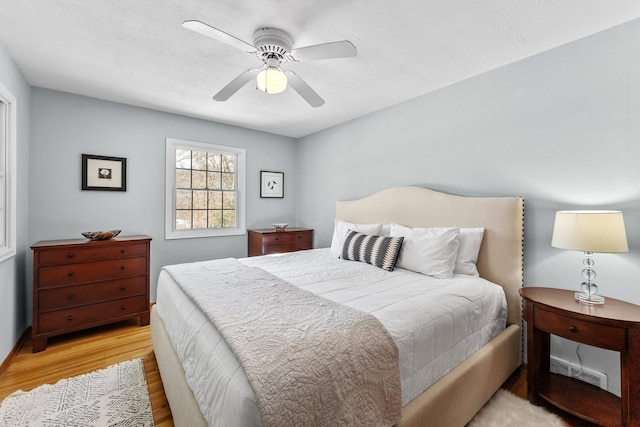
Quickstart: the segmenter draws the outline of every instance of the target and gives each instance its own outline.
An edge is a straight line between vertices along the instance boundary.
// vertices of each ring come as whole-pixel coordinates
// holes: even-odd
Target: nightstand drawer
[[[585,322],[549,312],[536,307],[534,310],[534,327],[540,330],[574,341],[589,345],[620,351],[627,347],[626,329],[589,322]]]
[[[276,233],[268,235],[268,234],[263,236],[263,244],[266,245],[290,243],[301,241],[311,241],[311,232],[284,232],[282,233]]]

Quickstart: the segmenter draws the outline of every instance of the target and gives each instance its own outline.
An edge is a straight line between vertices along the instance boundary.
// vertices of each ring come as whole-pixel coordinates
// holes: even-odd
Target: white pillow
[[[357,224],[336,220],[335,219],[334,230],[331,246],[331,252],[339,256],[342,254],[343,246],[349,230],[357,231],[358,232],[369,235],[379,235],[382,225],[380,224]]]
[[[396,224],[391,224],[390,237],[404,237],[402,248],[395,266],[438,278],[452,278],[459,246],[458,236],[460,232],[459,228],[410,228]]]
[[[479,252],[483,238],[484,228],[461,228],[458,236],[459,244],[459,248],[454,270],[454,274],[461,274],[479,276],[479,275],[476,265]]]

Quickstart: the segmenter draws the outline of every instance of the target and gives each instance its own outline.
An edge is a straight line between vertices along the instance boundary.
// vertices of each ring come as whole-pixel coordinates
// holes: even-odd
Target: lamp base
[[[575,299],[581,302],[581,303],[590,304],[604,304],[605,302],[605,298],[599,295],[595,294],[589,294],[585,292],[575,292]]]

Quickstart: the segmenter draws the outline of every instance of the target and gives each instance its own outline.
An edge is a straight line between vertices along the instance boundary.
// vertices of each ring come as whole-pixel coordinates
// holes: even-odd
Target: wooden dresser
[[[34,251],[33,278],[33,325],[32,330],[33,352],[45,351],[49,337],[139,316],[141,325],[148,325],[150,320],[149,276],[150,272],[150,237],[144,235],[120,237],[101,241],[91,241],[84,239],[41,241],[30,247]]]
[[[276,231],[274,227],[270,229],[258,229],[248,230],[248,257],[278,253],[292,252],[302,250],[312,249],[313,245],[312,241],[313,233],[313,229],[297,228],[287,228],[283,231]]]

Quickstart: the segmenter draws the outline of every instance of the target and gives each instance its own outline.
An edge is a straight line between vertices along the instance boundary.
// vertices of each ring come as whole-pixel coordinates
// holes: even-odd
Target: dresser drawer
[[[84,285],[80,285],[57,288],[48,288],[39,292],[39,310],[44,311],[56,309],[65,308],[91,303],[116,299],[141,294],[146,294],[147,290],[147,279],[145,275],[132,278]]]
[[[39,314],[40,333],[48,333],[60,330],[68,330],[77,327],[85,327],[94,323],[98,323],[104,321],[142,312],[148,310],[148,306],[146,296],[142,295],[123,299],[72,308],[44,313]]]
[[[311,232],[286,232],[282,233],[266,234],[263,237],[263,244],[266,245],[290,243],[301,241],[306,241],[311,242],[312,238],[311,236]]]
[[[263,251],[264,255],[280,253],[291,252],[312,249],[311,241],[300,241],[302,242],[284,243],[286,244],[268,245],[264,246]]]
[[[147,260],[144,256],[137,258],[130,258],[89,263],[73,264],[59,266],[43,267],[39,269],[39,286],[42,288],[63,285],[68,285],[110,280],[143,275],[147,275]]]
[[[537,329],[574,341],[593,346],[606,348],[618,351],[624,350],[627,346],[626,329],[589,322],[585,322],[549,312],[536,307],[534,310],[534,325]]]
[[[66,265],[70,264],[103,260],[136,257],[142,257],[146,255],[147,248],[147,244],[133,244],[125,245],[88,248],[87,246],[82,247],[54,250],[42,251],[39,255],[39,266],[58,265]]]

